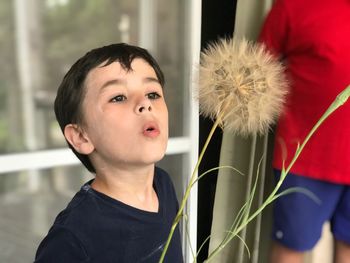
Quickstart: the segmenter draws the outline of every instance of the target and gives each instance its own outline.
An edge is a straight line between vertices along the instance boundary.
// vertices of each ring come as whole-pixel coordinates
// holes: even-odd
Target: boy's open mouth
[[[156,124],[152,123],[150,125],[150,123],[146,125],[145,125],[143,130],[143,134],[148,137],[153,137],[151,138],[157,137],[160,133],[160,132]]]

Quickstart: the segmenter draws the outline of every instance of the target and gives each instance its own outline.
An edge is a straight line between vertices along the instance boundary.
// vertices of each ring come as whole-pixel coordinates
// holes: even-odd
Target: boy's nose
[[[137,113],[143,113],[148,111],[148,112],[152,111],[152,109],[151,102],[147,99],[145,98],[140,101],[139,102],[135,109]]]
[[[152,109],[151,105],[146,106],[142,105],[140,105],[138,109],[138,112],[141,113],[145,111],[152,111]]]

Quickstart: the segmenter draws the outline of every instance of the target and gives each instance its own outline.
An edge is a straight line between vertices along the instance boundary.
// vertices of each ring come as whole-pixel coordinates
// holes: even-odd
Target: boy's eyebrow
[[[151,82],[155,82],[159,84],[160,84],[160,82],[157,78],[151,77],[147,77],[143,79],[145,80],[143,82],[147,83]]]
[[[117,85],[126,84],[126,81],[122,79],[112,79],[107,81],[102,85],[100,90],[102,90],[109,86],[113,85]]]
[[[126,84],[126,80],[116,78],[118,79],[112,79],[107,81],[102,85],[100,90],[102,90],[109,86],[114,85],[124,85]],[[160,84],[160,82],[157,78],[151,77],[147,77],[143,78],[143,83],[157,82],[155,83]]]

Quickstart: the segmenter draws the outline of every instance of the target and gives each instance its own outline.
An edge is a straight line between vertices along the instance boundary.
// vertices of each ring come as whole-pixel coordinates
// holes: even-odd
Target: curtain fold
[[[263,137],[254,137],[244,138],[234,135],[227,131],[224,131],[220,156],[220,166],[230,165],[241,171],[245,175],[241,175],[229,169],[224,168],[219,170],[216,189],[211,234],[209,248],[209,253],[219,246],[233,222],[242,206],[245,202],[257,175],[257,168],[259,162],[264,155],[263,166],[259,175],[259,183],[256,201],[254,201],[251,211],[254,211],[263,198],[264,193],[272,187],[272,175],[268,174],[265,181],[265,170],[266,162],[269,162],[268,155],[270,141],[267,136]],[[249,248],[251,254],[249,258],[243,243],[236,238],[229,243],[211,262],[225,263],[232,262],[236,263],[251,262],[267,262],[266,258],[269,241],[270,209],[267,209],[264,213],[266,216],[258,218],[250,223],[248,227],[242,232],[242,238]],[[255,40],[260,30],[261,25],[266,15],[272,4],[273,0],[242,0],[237,2],[235,28],[234,37],[244,37],[249,40]]]

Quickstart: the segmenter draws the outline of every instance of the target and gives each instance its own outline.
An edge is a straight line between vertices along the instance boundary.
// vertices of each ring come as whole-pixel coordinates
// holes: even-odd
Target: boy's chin
[[[164,158],[165,154],[166,153],[162,153],[162,154],[156,156],[155,155],[153,159],[155,159],[151,162],[156,163],[160,161]]]
[[[151,155],[150,157],[149,155],[147,159],[149,159],[144,161],[147,163],[152,164],[152,163],[154,164],[160,161],[164,158],[165,154],[165,151],[164,153]]]

